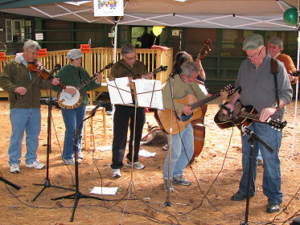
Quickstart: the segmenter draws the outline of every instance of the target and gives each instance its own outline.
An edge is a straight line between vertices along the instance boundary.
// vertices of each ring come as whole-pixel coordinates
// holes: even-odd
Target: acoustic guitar
[[[221,108],[217,113],[214,118],[215,123],[222,129],[228,128],[230,127],[237,126],[240,130],[242,125],[249,126],[251,125],[252,121],[261,122],[259,119],[260,117],[256,110],[253,106],[243,106],[240,101],[236,102],[235,107],[233,111],[230,115],[225,115]],[[279,130],[282,129],[287,125],[287,121],[283,121],[275,120],[271,118],[267,118],[269,119],[264,123],[266,123],[270,125],[275,129]]]
[[[183,105],[190,105],[190,106],[193,111],[192,115],[187,116],[183,114],[181,114],[179,118],[175,112],[172,114],[170,109],[158,110],[155,113],[155,117],[161,129],[165,130],[168,134],[170,129],[172,126],[172,134],[177,134],[184,130],[184,129],[190,122],[195,120],[201,117],[202,113],[201,106],[215,99],[220,96],[220,92],[199,101],[197,101],[197,99],[195,95],[190,94],[180,99],[174,99],[174,101]],[[234,88],[232,85],[228,85],[224,90],[230,95],[234,92]],[[171,116],[172,118],[175,123],[171,125]]]

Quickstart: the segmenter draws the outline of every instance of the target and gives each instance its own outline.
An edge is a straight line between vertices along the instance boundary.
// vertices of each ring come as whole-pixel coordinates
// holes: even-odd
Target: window
[[[24,20],[18,20],[6,19],[5,23],[6,25],[6,42],[13,42],[11,41],[17,42],[21,42],[25,40],[25,33],[24,24]]]

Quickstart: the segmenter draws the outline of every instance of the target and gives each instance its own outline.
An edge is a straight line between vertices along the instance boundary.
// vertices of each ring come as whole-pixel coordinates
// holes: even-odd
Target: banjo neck
[[[113,62],[107,65],[97,73],[95,74],[87,80],[82,83],[82,84],[77,87],[77,88],[79,91],[92,81],[96,79],[98,73],[102,73],[103,71],[112,67],[114,63]]]

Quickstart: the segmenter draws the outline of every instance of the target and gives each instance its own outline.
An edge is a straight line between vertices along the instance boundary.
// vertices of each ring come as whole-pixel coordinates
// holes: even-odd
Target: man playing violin
[[[37,54],[41,47],[39,45],[36,41],[29,40],[24,43],[23,50],[23,54],[19,56],[19,60],[8,62],[4,68],[0,78],[0,85],[5,91],[9,93],[10,109],[10,118],[12,129],[9,148],[8,148],[10,171],[12,173],[20,173],[20,167],[22,152],[21,146],[25,130],[26,134],[26,146],[27,150],[25,158],[26,167],[40,169],[44,168],[44,164],[39,162],[37,159],[38,137],[40,133],[41,127],[40,98],[41,96],[40,89],[49,89],[49,81],[43,79],[38,73],[29,71],[28,68],[28,63],[35,62],[37,58]],[[55,77],[52,81],[52,85],[56,85],[60,82]],[[38,68],[42,65],[38,62]]]
[[[112,162],[111,166],[112,170],[112,178],[118,178],[122,176],[120,170],[123,166],[123,161],[126,145],[127,138],[128,124],[130,119],[130,131],[129,152],[127,155],[127,166],[132,166],[136,169],[142,169],[145,167],[138,160],[138,155],[139,151],[142,132],[145,120],[145,108],[137,108],[136,119],[135,134],[135,138],[134,142],[133,141],[133,137],[135,114],[135,108],[133,107],[121,105],[115,105],[115,109],[113,121],[114,122],[113,133],[114,137],[112,147]],[[143,63],[136,60],[136,50],[131,44],[127,44],[121,47],[121,51],[122,59],[116,63],[114,65],[111,70],[111,77],[113,78],[128,77],[130,82],[133,79],[142,77],[147,79],[151,79],[153,73],[147,73],[147,68]],[[134,153],[133,154],[132,144],[133,142],[134,144]],[[134,160],[132,163],[132,153],[134,156]]]

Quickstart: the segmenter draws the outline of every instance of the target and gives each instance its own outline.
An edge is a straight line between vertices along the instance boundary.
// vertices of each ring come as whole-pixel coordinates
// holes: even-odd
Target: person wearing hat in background
[[[258,150],[261,150],[264,162],[263,185],[263,192],[268,198],[267,213],[279,212],[282,201],[281,182],[280,160],[278,156],[282,138],[282,130],[279,131],[272,128],[269,124],[265,123],[268,118],[277,119],[282,120],[285,112],[285,106],[291,102],[293,90],[292,90],[289,79],[283,64],[277,60],[278,68],[277,76],[271,73],[271,56],[267,53],[263,37],[258,34],[252,34],[246,38],[243,44],[243,49],[246,53],[248,57],[244,60],[240,66],[237,79],[234,86],[242,89],[238,92],[234,93],[226,106],[233,110],[237,99],[244,105],[250,105],[254,107],[260,115],[260,122],[254,122],[247,128],[254,132],[258,137],[275,151],[271,152],[263,145],[257,141],[254,142],[254,153],[253,158],[257,158]],[[241,178],[238,192],[233,195],[231,200],[236,201],[244,200],[247,196],[247,189],[249,172],[250,152],[250,148],[249,135],[242,135],[242,157],[243,173]],[[253,160],[252,168],[253,174],[251,184],[250,197],[254,196],[255,192],[255,183],[257,172],[257,161]],[[276,98],[275,77],[277,79],[279,103]]]
[[[283,62],[289,76],[290,81],[293,86],[297,81],[298,80],[297,77],[290,75],[291,72],[295,72],[297,70],[292,59],[289,55],[282,53],[283,49],[283,41],[278,37],[273,37],[269,40],[268,45],[268,51],[271,57],[272,57],[282,62]]]
[[[89,97],[87,92],[97,88],[101,86],[101,82],[102,76],[98,72],[96,80],[89,83],[81,89],[82,99],[81,105],[79,107],[72,109],[61,109],[65,125],[65,133],[63,153],[63,162],[68,165],[74,165],[75,161],[73,156],[74,150],[73,148],[75,139],[74,135],[74,131],[83,120],[85,117],[86,105],[90,104],[89,103]],[[83,68],[81,66],[83,56],[80,50],[76,49],[73,49],[68,52],[67,57],[70,61],[68,64],[61,68],[61,70],[57,73],[55,77],[60,79],[63,84],[67,86],[69,85],[77,87],[79,86],[87,80],[90,79],[88,72]],[[82,161],[83,157],[81,150],[82,134],[83,124],[80,130],[80,137],[77,144],[78,146],[78,159]],[[75,89],[67,88],[63,90],[71,95],[75,95]],[[60,93],[63,89],[59,86],[56,86],[52,89]]]
[[[270,55],[272,57],[284,63],[284,65],[288,74],[291,85],[293,85],[297,82],[298,78],[291,75],[290,74],[291,72],[295,72],[297,70],[292,59],[289,55],[281,53],[283,50],[283,41],[278,37],[273,37],[269,40],[268,45],[268,52]],[[259,150],[257,158],[258,162],[258,165],[263,165],[263,162],[261,153]]]

